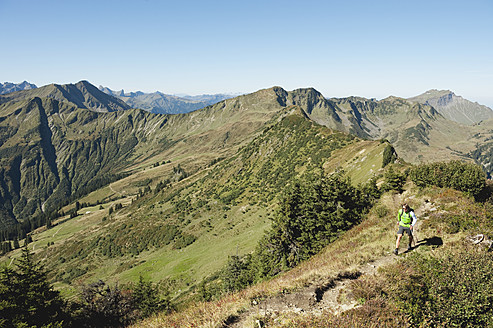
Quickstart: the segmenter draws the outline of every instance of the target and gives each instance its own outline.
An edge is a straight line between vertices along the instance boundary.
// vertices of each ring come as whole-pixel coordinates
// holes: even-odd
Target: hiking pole
[[[412,232],[412,240],[413,248],[417,247],[416,246],[417,239],[416,230],[417,229],[413,228],[411,234]]]

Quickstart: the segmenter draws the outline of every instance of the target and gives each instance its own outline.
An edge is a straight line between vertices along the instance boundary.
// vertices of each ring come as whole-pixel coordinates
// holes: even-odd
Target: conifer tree
[[[24,243],[24,247],[27,247],[28,244],[32,242],[32,238],[31,235],[27,234],[29,235],[26,235]]]
[[[403,184],[404,186],[406,180],[406,176],[394,170],[394,169],[391,165],[385,175],[384,174],[385,180],[381,190],[386,191],[394,190],[400,193],[403,191]]]
[[[22,252],[22,255],[16,264],[16,270],[5,267],[0,271],[0,326],[11,327],[27,327],[36,326],[38,327],[50,325],[53,327],[62,326],[62,321],[66,318],[63,313],[63,301],[59,294],[48,282],[46,273],[43,267],[35,263],[29,250],[25,247]]]
[[[353,187],[349,179],[344,177],[340,172],[327,177],[322,177],[317,180],[304,183],[296,182],[286,190],[284,195],[280,202],[278,212],[273,221],[272,227],[260,241],[254,254],[259,277],[272,276],[287,268],[293,267],[303,260],[307,259],[318,252],[325,246],[336,239],[341,232],[345,231],[360,220],[362,215],[370,204],[370,200],[363,196],[360,190]]]
[[[150,282],[145,282],[141,275],[138,283],[133,291],[133,300],[136,307],[140,313],[140,317],[147,317],[154,313],[158,311],[166,310],[170,310],[170,302],[168,292],[166,289],[165,293],[164,298],[160,298],[158,287]]]
[[[15,284],[14,273],[12,269],[6,266],[1,268],[0,273],[0,327],[4,327],[13,326],[14,322],[14,318],[20,317],[19,312],[20,310],[16,303],[16,292],[14,288]]]
[[[393,163],[397,158],[396,152],[394,148],[389,144],[388,143],[384,150],[383,155],[382,164],[382,168],[383,168],[389,164]]]

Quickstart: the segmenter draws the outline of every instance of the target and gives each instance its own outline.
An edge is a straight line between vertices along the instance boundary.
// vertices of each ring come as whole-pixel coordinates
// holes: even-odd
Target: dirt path
[[[113,188],[111,183],[110,182],[109,187],[110,189],[113,193],[118,195],[119,196],[123,196],[123,194],[121,192],[117,191]]]
[[[255,327],[263,327],[263,324],[255,318],[270,317],[276,317],[280,314],[289,312],[319,315],[328,310],[335,314],[340,313],[359,306],[358,302],[348,297],[348,287],[350,282],[359,278],[365,275],[371,275],[375,273],[380,266],[396,261],[398,257],[393,254],[380,258],[376,261],[362,265],[357,270],[350,273],[340,273],[337,277],[313,282],[308,286],[289,294],[284,294],[253,302],[252,306],[246,311],[237,316],[232,318],[221,327],[226,328],[240,328],[247,327],[251,328],[253,322]]]

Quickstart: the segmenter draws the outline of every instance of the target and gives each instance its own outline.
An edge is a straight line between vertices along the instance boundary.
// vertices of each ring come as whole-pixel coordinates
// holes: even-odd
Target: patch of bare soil
[[[395,261],[398,258],[392,254],[381,258],[376,261],[360,266],[357,271],[340,273],[337,277],[324,280],[320,279],[305,287],[290,293],[285,293],[265,299],[257,300],[253,300],[250,309],[236,316],[230,318],[223,324],[222,328],[234,328],[253,327],[263,327],[263,322],[258,318],[272,317],[276,317],[283,313],[291,312],[296,313],[302,313],[319,315],[328,310],[336,314],[360,306],[356,300],[352,299],[348,292],[348,286],[350,281],[358,279],[364,275],[370,275],[375,273],[379,267]]]

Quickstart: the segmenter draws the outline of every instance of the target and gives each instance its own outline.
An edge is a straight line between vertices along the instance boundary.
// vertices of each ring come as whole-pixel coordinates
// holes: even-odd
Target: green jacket
[[[413,211],[405,212],[404,213],[403,209],[400,209],[398,213],[398,221],[400,226],[406,227],[410,227],[412,223],[415,218]]]

